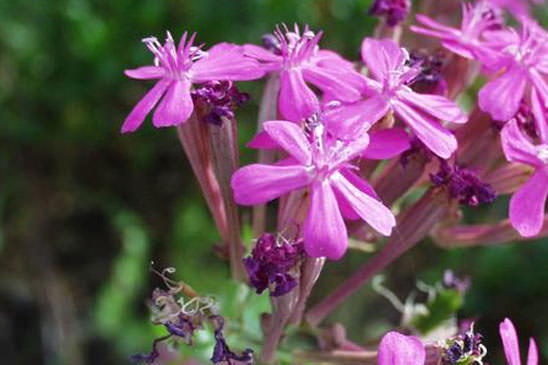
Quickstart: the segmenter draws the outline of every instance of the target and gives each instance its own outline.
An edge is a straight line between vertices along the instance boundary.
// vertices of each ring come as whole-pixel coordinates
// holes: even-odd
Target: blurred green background
[[[174,266],[178,276],[202,292],[214,293],[224,298],[240,294],[229,281],[225,263],[211,251],[218,237],[173,129],[154,130],[148,123],[136,133],[123,136],[118,132],[123,119],[150,84],[127,79],[122,74],[124,69],[149,63],[152,58],[139,39],[152,34],[161,38],[168,28],[177,37],[185,30],[198,31],[199,40],[209,45],[222,41],[259,43],[261,36],[280,22],[302,22],[325,31],[323,46],[340,52],[349,58],[357,59],[361,38],[371,33],[376,21],[366,15],[370,0],[114,0],[54,0],[50,1],[0,0],[0,253],[0,353],[5,364],[125,364],[128,354],[149,351],[151,339],[159,333],[149,323],[145,300],[158,282],[147,270],[152,259],[158,267]],[[433,284],[447,267],[473,278],[461,316],[478,318],[477,328],[486,335],[492,364],[502,363],[497,325],[506,315],[514,319],[524,347],[528,336],[535,336],[546,358],[548,349],[548,241],[494,247],[443,251],[427,241],[396,262],[387,273],[387,285],[403,300],[419,278]],[[372,340],[399,321],[399,313],[367,286],[331,318],[347,325],[352,339],[361,343]],[[367,258],[366,253],[353,252],[340,262],[329,263],[311,300],[317,300]],[[254,129],[261,83],[247,83],[240,88],[251,93],[252,99],[238,114],[243,143]],[[267,298],[262,296],[242,314],[258,337],[257,314],[267,308]],[[492,208],[470,212],[473,219],[505,215],[507,201],[501,198]],[[257,338],[240,343],[258,349]],[[548,21],[546,9],[540,9],[539,17]],[[203,358],[203,349],[195,348],[195,356]],[[254,155],[247,150],[243,161],[249,161]]]

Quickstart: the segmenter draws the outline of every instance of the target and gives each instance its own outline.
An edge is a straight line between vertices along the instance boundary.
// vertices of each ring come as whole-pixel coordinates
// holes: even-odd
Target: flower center
[[[176,80],[180,80],[189,77],[189,71],[193,63],[209,54],[201,49],[203,45],[198,46],[194,46],[195,33],[187,40],[187,32],[184,33],[178,47],[176,47],[171,33],[167,32],[166,40],[163,47],[156,37],[149,37],[142,40],[155,57],[154,62],[156,66],[164,68],[167,77]]]
[[[277,41],[271,38],[267,38],[268,47],[266,48],[273,50],[275,54],[280,54],[283,58],[283,63],[286,68],[294,67],[298,66],[307,61],[319,51],[318,42],[322,35],[322,31],[316,34],[310,30],[306,25],[301,35],[298,25],[295,25],[294,30],[290,31],[286,25],[282,23],[282,27],[277,27],[274,33],[274,35]]]
[[[543,144],[539,146],[537,146],[537,156],[542,160],[544,164],[548,165],[548,144]]]

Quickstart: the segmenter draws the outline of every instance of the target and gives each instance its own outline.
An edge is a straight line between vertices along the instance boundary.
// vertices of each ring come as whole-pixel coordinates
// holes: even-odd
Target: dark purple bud
[[[235,119],[234,109],[241,106],[249,100],[249,94],[245,93],[240,93],[234,83],[229,81],[212,81],[204,83],[203,85],[192,92],[193,100],[202,112],[202,118],[208,123],[220,126],[225,118],[231,120]]]
[[[263,47],[269,51],[277,55],[281,55],[281,46],[280,42],[278,38],[272,34],[266,34],[261,37],[263,38],[262,39]]]
[[[476,173],[469,169],[459,167],[456,163],[451,167],[445,160],[441,160],[439,173],[431,174],[430,178],[433,184],[437,186],[447,186],[450,197],[455,199],[459,199],[459,203],[471,206],[477,206],[480,204],[488,204],[493,202],[496,197],[496,193],[489,184],[483,183]]]
[[[215,364],[223,362],[227,362],[229,364],[233,364],[236,362],[251,364],[254,358],[252,349],[246,349],[240,354],[231,351],[227,344],[222,332],[224,327],[224,319],[220,316],[216,315],[214,316],[210,316],[209,318],[214,327],[214,331],[216,343],[212,354],[211,361]]]
[[[386,24],[391,27],[395,26],[404,21],[408,14],[410,10],[411,4],[411,0],[375,0],[373,4],[369,10],[369,15],[384,16],[386,17]]]
[[[258,240],[250,256],[244,259],[244,263],[250,279],[250,283],[259,295],[266,289],[271,287],[270,296],[280,296],[289,292],[297,285],[297,281],[289,272],[296,267],[304,252],[301,242],[293,242],[283,239],[277,240],[275,236],[269,233],[264,233]]]

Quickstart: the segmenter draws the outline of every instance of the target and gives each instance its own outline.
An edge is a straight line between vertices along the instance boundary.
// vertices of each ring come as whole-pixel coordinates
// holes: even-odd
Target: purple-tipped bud
[[[266,34],[261,37],[263,38],[262,39],[263,47],[269,51],[277,55],[281,55],[282,54],[281,49],[281,44],[279,40],[275,35],[271,34]]]
[[[408,14],[410,10],[411,6],[411,0],[375,0],[375,1],[369,10],[369,15],[384,16],[386,17],[386,25],[393,27],[404,21]]]
[[[258,294],[262,293],[266,288],[271,288],[270,295],[275,297],[283,295],[289,292],[297,285],[297,281],[290,273],[297,265],[303,254],[303,246],[301,242],[292,242],[282,239],[277,240],[275,236],[269,233],[264,233],[258,240],[250,256],[243,260],[249,276],[251,285],[255,288]]]
[[[431,174],[430,178],[433,184],[437,186],[446,186],[451,198],[459,199],[459,203],[471,206],[477,206],[480,204],[488,204],[494,201],[496,194],[490,185],[483,182],[476,173],[469,169],[462,168],[457,165],[450,166],[444,159],[440,164],[440,171],[435,174]]]
[[[231,120],[235,118],[234,111],[235,107],[240,107],[249,100],[249,94],[245,93],[240,93],[234,83],[229,81],[211,81],[204,84],[192,92],[194,102],[199,106],[202,111],[204,120],[209,123],[216,125],[221,125],[224,118]]]
[[[443,277],[443,285],[445,288],[457,290],[459,293],[464,294],[468,289],[470,285],[470,277],[461,278],[457,277],[452,270],[445,270]]]

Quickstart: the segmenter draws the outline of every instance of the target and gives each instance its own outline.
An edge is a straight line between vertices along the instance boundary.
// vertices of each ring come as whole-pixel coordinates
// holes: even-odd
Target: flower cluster
[[[136,131],[155,107],[151,120],[155,127],[175,126],[219,233],[234,278],[249,283],[259,294],[269,288],[274,313],[264,317],[265,346],[261,355],[265,362],[272,361],[276,347],[287,325],[299,323],[304,318],[314,327],[363,284],[428,236],[441,246],[468,246],[508,242],[548,235],[548,216],[545,211],[548,189],[548,33],[530,17],[527,0],[479,0],[462,2],[461,26],[455,27],[440,21],[453,18],[455,9],[444,3],[440,14],[421,14],[408,18],[413,9],[409,0],[375,0],[369,13],[385,17],[376,30],[376,37],[364,37],[359,60],[350,61],[333,51],[319,47],[324,33],[305,27],[281,25],[262,37],[262,45],[221,43],[206,49],[185,32],[177,44],[169,32],[163,45],[154,36],[142,40],[153,55],[155,64],[125,71],[130,78],[159,80],[130,113],[122,125],[122,133]],[[240,354],[230,351],[223,336],[224,320],[215,313],[207,316],[184,313],[172,292],[157,291],[153,300],[167,334],[191,344],[194,332],[210,321],[217,341],[212,362],[251,362],[251,350]],[[355,274],[308,311],[306,302],[327,258],[339,261],[349,249],[370,245],[379,249]],[[250,96],[239,92],[234,82],[255,80],[265,77],[256,133],[246,146],[257,150],[258,162],[241,167],[236,111]],[[381,342],[377,358],[380,364],[424,363],[425,348],[418,339],[391,332]],[[441,317],[452,320],[468,284],[447,274],[445,291],[435,289],[424,314],[416,316],[415,328],[433,329],[428,316],[448,301],[453,309],[436,312]],[[445,341],[442,359],[447,364],[481,363],[484,353],[479,337],[469,331]],[[472,207],[492,203],[499,195],[511,194],[508,219],[496,223],[465,225],[463,205]],[[239,206],[251,206],[256,244],[245,260],[241,218]],[[292,224],[303,228],[289,241],[282,235]],[[510,348],[510,325],[504,322],[505,348]],[[153,352],[136,359],[152,361],[159,355],[155,344]],[[506,22],[507,9],[517,18],[518,27]],[[276,229],[266,213],[277,208]],[[405,38],[400,37],[405,25],[415,20]],[[400,345],[403,350],[398,362],[393,362]],[[510,364],[517,364],[514,356],[507,353]]]

